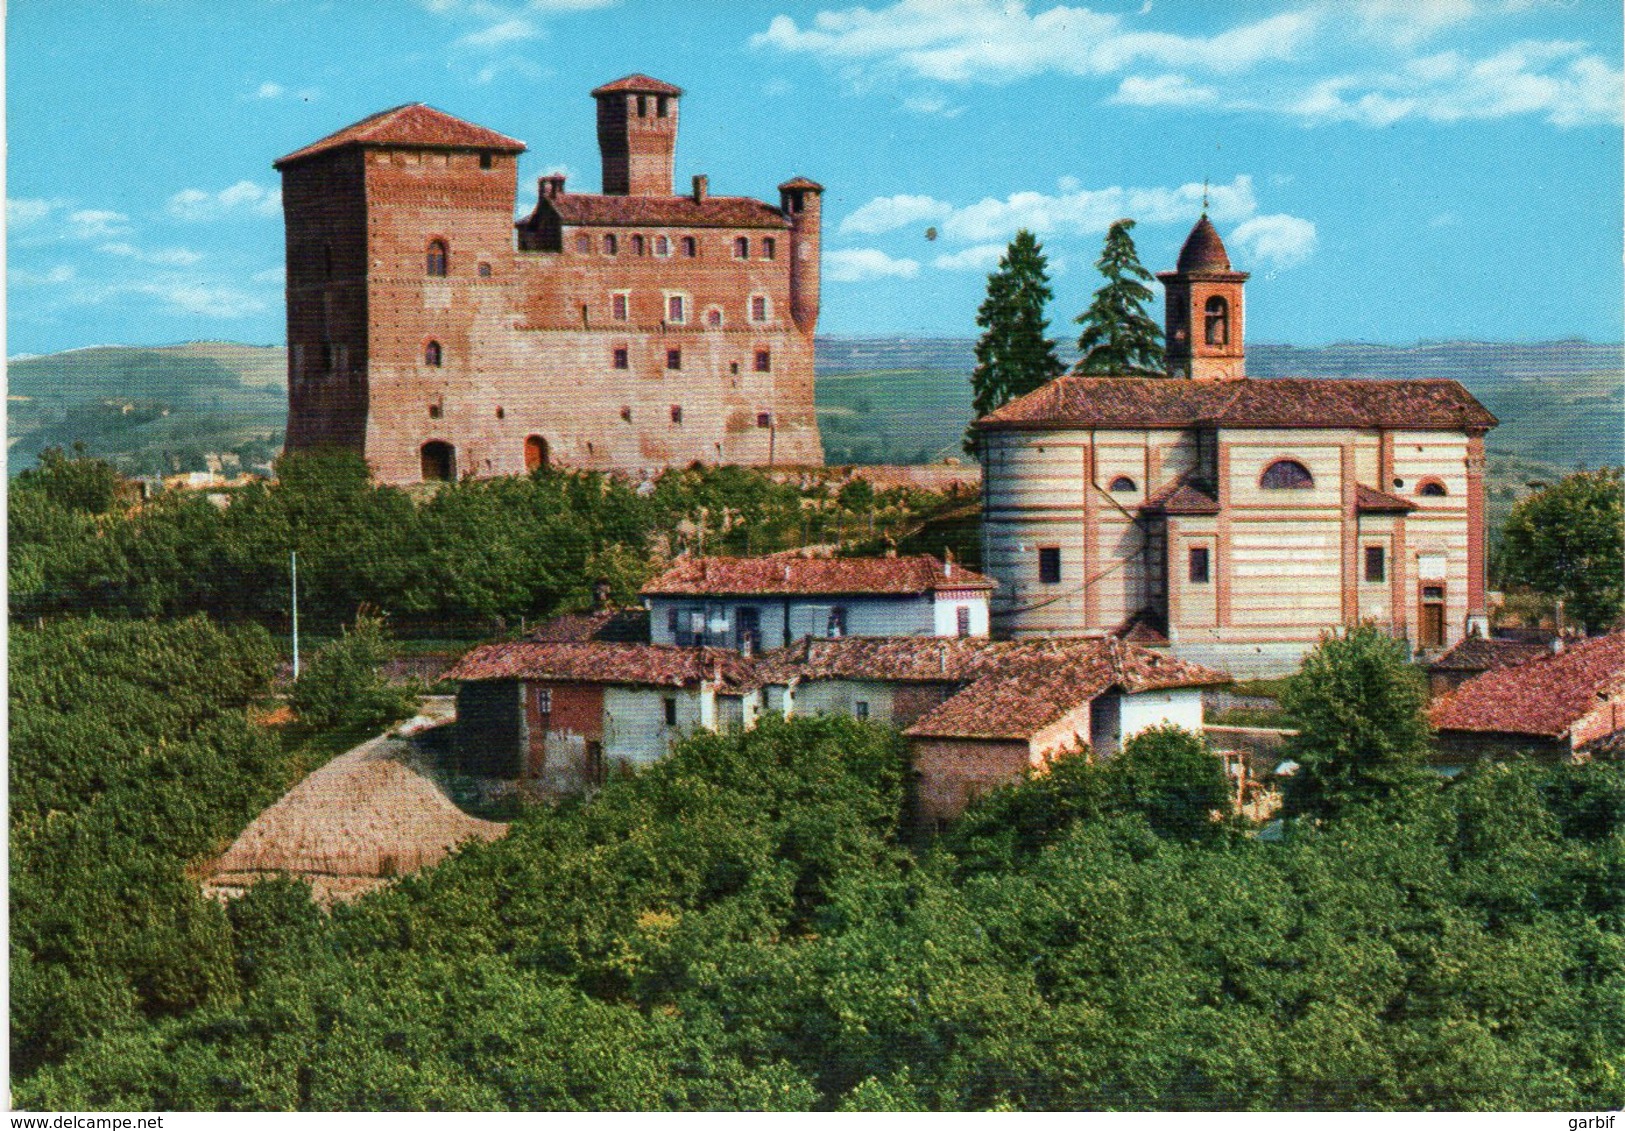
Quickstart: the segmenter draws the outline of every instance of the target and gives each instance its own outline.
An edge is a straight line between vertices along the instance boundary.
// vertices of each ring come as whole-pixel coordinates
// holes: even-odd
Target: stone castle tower
[[[1178,257],[1175,271],[1157,274],[1165,287],[1165,328],[1167,373],[1171,377],[1204,380],[1227,380],[1245,377],[1243,288],[1249,273],[1234,271],[1221,238],[1204,212],[1190,233]]]
[[[568,192],[563,175],[542,177],[534,210],[515,224],[520,141],[416,103],[376,114],[280,159],[286,224],[290,451],[334,444],[362,452],[384,483],[520,473],[544,464],[637,473],[690,464],[803,465],[823,462],[813,403],[813,345],[818,307],[821,186],[800,176],[781,185],[777,207],[748,197],[713,196],[703,175],[682,196],[672,193],[680,88],[635,74],[594,90],[603,179],[601,194]]]

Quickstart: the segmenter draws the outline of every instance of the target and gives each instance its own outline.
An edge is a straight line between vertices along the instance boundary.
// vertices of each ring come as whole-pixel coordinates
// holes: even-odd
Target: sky
[[[1622,6],[1615,0],[1094,0],[1090,3],[905,0],[864,5],[704,0],[13,0],[7,6],[7,355],[206,339],[280,345],[284,340],[282,220],[276,158],[378,110],[417,100],[523,140],[518,213],[534,207],[538,175],[562,170],[574,192],[600,188],[591,88],[638,71],[684,87],[675,185],[705,172],[714,192],[777,200],[776,184],[802,174],[826,185],[822,334],[972,336],[988,273],[1017,229],[1033,230],[1050,260],[1052,334],[1065,341],[1101,279],[1094,267],[1107,225],[1128,216],[1145,266],[1167,271],[1204,204],[1248,282],[1248,339],[1311,346],[1332,341],[1621,339],[1625,132],[1622,128]]]

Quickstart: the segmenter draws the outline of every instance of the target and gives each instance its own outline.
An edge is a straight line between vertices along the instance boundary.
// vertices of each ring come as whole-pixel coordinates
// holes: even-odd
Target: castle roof
[[[1444,379],[1402,380],[1291,378],[1198,381],[1188,379],[1062,376],[978,419],[973,427],[983,430],[1084,427],[1151,427],[1400,428],[1484,431],[1499,423],[1458,381]]]
[[[1230,272],[1232,268],[1226,249],[1217,231],[1204,212],[1188,236],[1177,259],[1177,269],[1179,273],[1202,272]]]
[[[678,86],[639,73],[635,73],[595,88],[591,93],[593,97],[615,93],[649,93],[681,96],[684,92]]]
[[[1431,723],[1436,730],[1501,733],[1566,738],[1574,725],[1609,698],[1625,690],[1625,633],[1615,633],[1576,644],[1559,653],[1546,654],[1527,662],[1485,671],[1434,703],[1429,713]]]
[[[550,206],[565,226],[787,228],[790,223],[778,208],[748,197],[710,196],[698,202],[691,195],[671,196],[611,195],[563,193],[542,197],[537,210]]]
[[[753,661],[732,650],[601,641],[543,641],[526,640],[480,645],[466,654],[441,677],[445,679],[475,681],[518,679],[634,686],[687,687],[714,680],[733,688],[755,686]]]
[[[780,190],[806,189],[820,192],[824,191],[824,186],[804,176],[798,175],[778,186]]]
[[[929,555],[892,558],[808,558],[788,556],[745,558],[682,558],[640,590],[650,596],[728,595],[743,596],[919,595],[946,589],[994,589],[997,583],[983,575]]]
[[[460,119],[422,103],[410,103],[374,114],[272,162],[274,167],[280,168],[325,152],[352,145],[369,146],[490,150],[517,153],[526,148],[524,143],[491,130]]]

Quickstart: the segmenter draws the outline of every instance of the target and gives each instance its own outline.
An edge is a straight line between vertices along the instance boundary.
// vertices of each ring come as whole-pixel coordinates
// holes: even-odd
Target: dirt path
[[[203,883],[205,894],[230,899],[258,880],[279,875],[292,875],[309,880],[318,903],[353,899],[398,877],[437,863],[459,844],[471,838],[490,841],[506,835],[506,824],[474,818],[457,807],[428,772],[428,754],[412,738],[389,735],[377,737],[340,755],[312,773],[259,815],[213,865]],[[427,714],[398,729],[409,735],[445,721]]]

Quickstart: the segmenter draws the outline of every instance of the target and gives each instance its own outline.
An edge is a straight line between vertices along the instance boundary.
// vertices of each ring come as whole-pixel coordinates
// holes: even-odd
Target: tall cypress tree
[[[1081,358],[1072,371],[1077,374],[1159,377],[1166,373],[1161,327],[1146,313],[1145,305],[1155,298],[1146,284],[1154,277],[1141,265],[1130,233],[1135,221],[1121,218],[1109,227],[1101,257],[1096,266],[1108,283],[1095,293],[1092,304],[1074,320],[1085,327],[1077,343]]]
[[[977,364],[972,375],[974,412],[978,417],[1048,382],[1064,371],[1055,351],[1055,342],[1045,337],[1048,326],[1044,308],[1052,296],[1046,271],[1047,260],[1032,233],[1021,229],[1009,245],[997,271],[988,278],[987,295],[978,312],[975,323],[985,330],[975,348]]]

